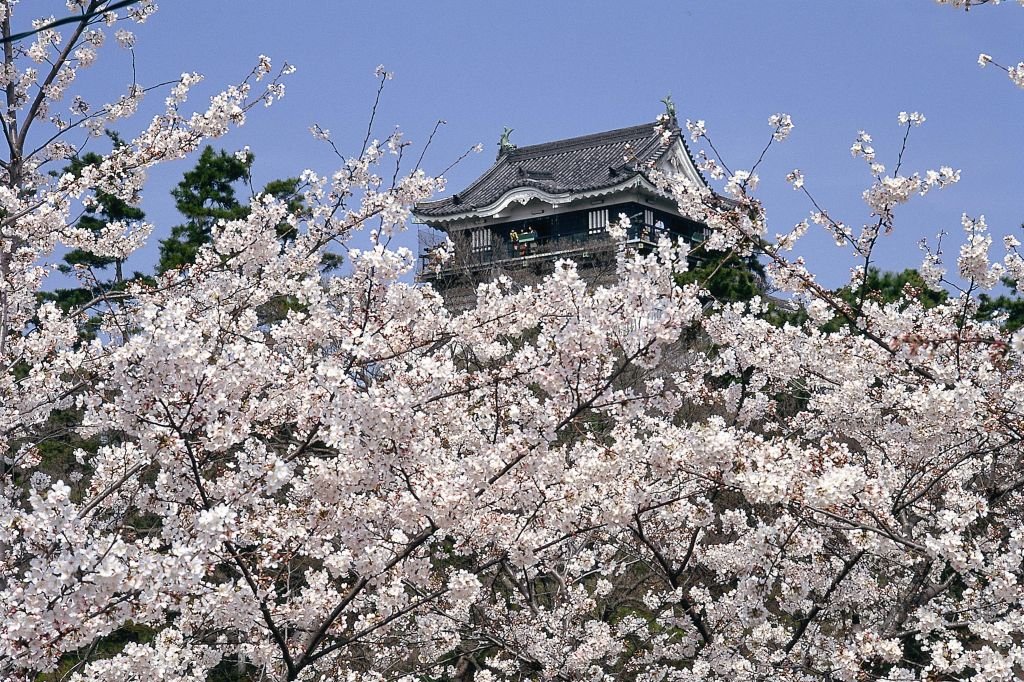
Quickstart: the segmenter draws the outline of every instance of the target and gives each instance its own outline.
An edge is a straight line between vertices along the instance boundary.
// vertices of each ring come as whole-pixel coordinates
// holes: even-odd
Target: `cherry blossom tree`
[[[686,212],[712,229],[708,248],[740,258],[761,257],[771,286],[802,301],[807,319],[785,325],[766,315],[767,300],[706,305],[702,280],[679,284],[690,246],[664,240],[650,254],[620,249],[615,283],[591,288],[571,261],[530,287],[504,278],[479,286],[474,307],[452,312],[432,288],[408,283],[415,255],[394,244],[414,205],[444,185],[418,168],[397,173],[407,146],[399,134],[367,142],[333,172],[301,175],[302,211],[275,195],[256,195],[244,216],[219,221],[189,263],[66,312],[35,297],[57,243],[120,259],[145,243],[149,225],[113,222],[100,232],[75,228],[77,208],[100,192],[132,202],[150,165],[189,153],[243,121],[250,106],[283,94],[268,59],[196,115],[181,112],[195,73],[170,84],[165,110],[137,135],[78,173],[49,177],[43,166],[76,155],[76,135],[96,133],[131,114],[146,90],[134,84],[123,100],[101,108],[79,104],[70,121],[55,113],[77,70],[88,66],[111,26],[150,15],[146,2],[122,18],[97,1],[68,5],[82,17],[65,35],[42,30],[29,46],[7,43],[4,183],[0,193],[0,449],[4,453],[0,510],[0,673],[9,680],[406,679],[866,680],[953,679],[1011,680],[1024,675],[1022,409],[1024,336],[977,317],[978,295],[1006,277],[1023,287],[1024,262],[1011,236],[999,261],[983,218],[967,218],[953,277],[934,246],[920,269],[926,287],[950,289],[944,298],[906,287],[896,301],[874,301],[864,287],[880,236],[893,228],[901,204],[958,180],[951,167],[907,174],[900,149],[889,172],[864,131],[851,150],[868,164],[871,222],[856,229],[815,202],[812,178],[789,174],[814,211],[790,232],[770,235],[755,189],[758,167],[732,170],[710,144],[701,164],[710,177],[726,180],[726,196],[676,177],[655,178]],[[827,230],[862,261],[841,296],[821,286],[791,249],[811,227]],[[41,456],[53,414],[75,409],[76,461],[57,475]],[[323,272],[324,253],[341,251],[350,268],[344,277]],[[784,142],[794,122],[773,114],[767,146]],[[99,318],[99,332],[87,338],[79,332],[88,318]],[[923,115],[900,114],[908,138]],[[688,124],[696,141],[709,143],[705,124]],[[285,301],[285,312],[269,319],[258,311]],[[6,37],[13,3],[3,3]]]

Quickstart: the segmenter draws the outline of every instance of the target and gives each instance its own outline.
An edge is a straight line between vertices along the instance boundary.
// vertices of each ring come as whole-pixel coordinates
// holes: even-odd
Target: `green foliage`
[[[119,259],[97,255],[82,249],[73,249],[63,256],[64,263],[59,266],[59,271],[69,274],[80,268],[89,269],[96,278],[93,286],[53,290],[40,295],[42,300],[54,302],[64,311],[80,308],[104,292],[118,289],[124,285],[123,262]],[[94,196],[96,202],[85,208],[77,224],[78,228],[98,234],[110,223],[119,221],[132,222],[144,220],[145,213],[139,208],[107,192],[97,191]],[[80,177],[85,168],[102,162],[102,155],[90,152],[73,158],[61,172]],[[101,281],[98,276],[110,266],[115,267],[110,281]],[[116,147],[124,144],[116,133],[107,131],[107,135]]]
[[[706,299],[722,303],[746,302],[757,296],[766,297],[765,306],[762,316],[773,325],[781,327],[785,324],[800,324],[806,317],[801,308],[789,309],[777,299],[766,295],[766,274],[763,266],[756,258],[739,256],[733,251],[724,252],[709,250],[700,245],[691,252],[690,270],[675,277],[678,285],[696,283],[706,290]]]
[[[82,410],[72,408],[54,410],[44,425],[33,435],[41,461],[39,469],[57,480],[71,481],[73,472],[85,473],[75,457],[75,452],[80,449],[94,455],[101,442],[97,436],[82,437],[79,432],[82,420]]]
[[[836,297],[847,305],[852,314],[856,315],[862,308],[865,302],[873,301],[882,305],[904,301],[903,309],[914,300],[927,309],[944,303],[948,297],[947,291],[941,290],[937,291],[929,287],[916,269],[906,269],[900,272],[882,271],[876,268],[869,268],[861,287],[846,286],[835,291]],[[849,322],[845,317],[838,316],[822,327],[824,331],[836,331]]]
[[[240,156],[206,146],[195,167],[187,172],[172,192],[178,210],[186,220],[172,229],[170,238],[160,241],[160,254],[156,272],[161,273],[193,264],[198,249],[211,241],[212,231],[219,221],[239,220],[248,216],[250,208],[236,197],[236,187],[240,182],[251,183],[251,170],[255,155],[250,153]],[[298,215],[302,209],[301,198],[298,193],[299,180],[295,178],[273,180],[266,185],[261,193],[286,201],[290,211]],[[285,222],[277,227],[279,237],[283,242],[294,238],[294,228]]]
[[[990,320],[998,318],[1006,318],[1002,325],[1007,331],[1015,331],[1024,325],[1024,299],[1016,289],[1015,282],[1005,277],[1002,283],[1011,290],[1009,294],[1001,294],[994,297],[984,293],[979,295],[980,304],[977,314],[978,318],[984,320]]]
[[[39,299],[43,302],[54,302],[62,311],[66,312],[83,307],[94,298],[94,291],[88,288],[78,287],[76,288],[66,288],[58,289],[48,292],[43,292],[39,294]]]
[[[298,178],[276,179],[267,183],[261,193],[269,195],[286,202],[290,215],[300,215],[304,207],[298,190],[299,182]],[[286,222],[283,222],[277,226],[277,236],[283,242],[293,241],[296,235],[294,226]]]
[[[681,285],[696,283],[706,290],[710,298],[723,303],[749,300],[755,296],[763,293],[764,269],[755,258],[740,257],[731,251],[727,252],[715,251],[701,249],[700,257],[691,259],[691,268],[677,276],[677,283]]]
[[[161,273],[193,263],[199,248],[210,241],[212,229],[219,220],[233,220],[245,218],[250,210],[237,199],[234,184],[249,178],[253,156],[249,153],[243,160],[222,150],[218,152],[208,145],[203,151],[195,167],[187,172],[172,192],[177,209],[185,217],[186,222],[173,228],[170,237],[160,242],[160,254],[157,271]]]
[[[130,622],[106,636],[99,638],[94,645],[86,649],[70,653],[62,656],[55,671],[38,675],[34,682],[58,682],[68,679],[72,673],[89,661],[110,658],[122,652],[126,645],[130,643],[147,644],[152,642],[156,635],[156,630],[146,626],[134,624]]]
[[[96,203],[86,208],[84,213],[78,222],[77,227],[99,234],[110,222],[123,221],[128,222],[141,220],[146,216],[142,210],[106,192],[96,191],[95,196]],[[64,256],[65,264],[59,267],[64,272],[70,272],[77,265],[85,266],[94,269],[103,269],[114,264],[116,269],[115,281],[121,281],[121,261],[114,258],[99,256],[80,249],[74,249]],[[85,167],[101,163],[102,158],[99,154],[89,153],[72,159],[64,171],[79,177]],[[122,144],[115,134],[110,134],[116,145]]]
[[[929,287],[916,269],[906,269],[900,272],[883,272],[876,268],[870,268],[861,287],[845,287],[836,291],[840,298],[856,310],[861,305],[861,301],[871,300],[882,304],[898,302],[902,299],[915,300],[921,303],[924,308],[932,308],[945,302],[949,295],[944,291],[937,291]]]

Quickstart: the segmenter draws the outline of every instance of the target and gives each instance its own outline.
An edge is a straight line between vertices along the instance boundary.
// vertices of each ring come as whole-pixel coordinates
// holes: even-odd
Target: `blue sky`
[[[899,111],[922,111],[929,120],[912,134],[907,168],[921,170],[947,164],[964,170],[960,185],[915,201],[897,212],[897,231],[883,240],[880,263],[890,269],[918,264],[917,240],[945,229],[958,244],[961,213],[985,214],[995,235],[1017,231],[1024,216],[1024,91],[1014,87],[1002,72],[977,67],[977,54],[986,51],[1005,64],[1024,58],[1024,10],[1015,3],[960,12],[927,0],[800,0],[517,2],[346,2],[339,0],[162,0],[160,11],[137,32],[136,67],[142,83],[155,83],[195,69],[208,77],[195,102],[245,75],[261,52],[296,65],[285,100],[269,109],[254,110],[247,125],[218,143],[231,151],[247,145],[256,153],[256,180],[295,175],[306,167],[330,173],[336,160],[307,130],[314,121],[329,129],[344,152],[357,153],[375,93],[374,67],[381,62],[397,75],[387,87],[377,121],[381,138],[399,124],[413,142],[423,143],[437,118],[447,121],[428,153],[426,169],[437,173],[477,141],[487,147],[449,173],[449,190],[457,191],[490,166],[503,125],[515,128],[512,140],[522,145],[652,121],[663,108],[658,99],[671,92],[683,118],[704,119],[715,143],[733,168],[750,167],[769,137],[768,116],[779,111],[793,115],[794,135],[762,165],[760,195],[767,206],[773,232],[783,232],[806,215],[811,206],[784,182],[785,173],[799,166],[820,203],[846,222],[858,225],[869,217],[860,195],[870,180],[864,163],[850,158],[849,147],[859,129],[873,133],[879,161],[892,168],[902,132],[895,122]],[[162,237],[177,220],[168,191],[192,162],[181,162],[154,173],[142,204]],[[80,83],[90,95],[115,94],[130,77],[129,62],[111,46]],[[828,285],[843,282],[852,263],[822,235],[804,247],[812,268]],[[130,121],[121,132],[131,136],[145,121]],[[149,254],[132,264],[147,270]]]

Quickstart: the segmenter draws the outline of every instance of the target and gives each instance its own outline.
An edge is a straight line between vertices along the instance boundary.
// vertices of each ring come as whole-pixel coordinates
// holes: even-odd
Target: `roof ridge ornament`
[[[499,148],[497,158],[499,159],[504,155],[516,150],[518,146],[510,141],[510,134],[515,130],[506,126],[503,131],[498,144]]]
[[[670,93],[660,100],[665,106],[665,116],[667,116],[669,123],[674,126],[678,126],[677,113],[677,109]]]

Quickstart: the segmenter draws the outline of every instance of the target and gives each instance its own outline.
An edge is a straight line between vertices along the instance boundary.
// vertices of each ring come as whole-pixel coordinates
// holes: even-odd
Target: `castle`
[[[511,144],[509,128],[502,136],[496,162],[467,188],[441,200],[418,204],[412,214],[425,228],[421,233],[419,280],[431,284],[456,306],[468,304],[476,284],[506,273],[520,283],[547,273],[557,259],[572,258],[591,281],[599,282],[613,270],[614,256],[621,243],[608,235],[608,227],[624,215],[628,217],[627,248],[651,249],[663,235],[701,241],[706,226],[681,214],[674,201],[650,180],[651,171],[681,173],[696,183],[706,184],[680,131],[671,100],[666,98],[667,113],[651,123],[522,147]],[[434,248],[446,235],[455,245],[455,256],[442,261]]]

